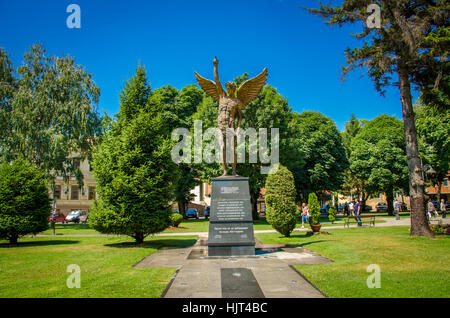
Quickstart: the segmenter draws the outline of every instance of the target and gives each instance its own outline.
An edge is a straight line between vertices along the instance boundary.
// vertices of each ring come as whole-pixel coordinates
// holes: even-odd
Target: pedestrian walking
[[[395,199],[394,204],[394,209],[396,217],[396,220],[400,220],[400,218],[399,214],[401,206],[400,201],[399,203],[397,199]]]
[[[435,207],[433,203],[430,198],[428,205],[428,212],[429,218],[432,218],[433,217],[433,213],[436,217],[439,217],[439,214],[437,212]]]
[[[362,207],[357,198],[355,201],[356,202],[354,206],[354,215],[356,216],[360,216],[361,214]],[[358,223],[358,227],[361,227],[362,225],[361,219],[359,218],[355,218],[355,219]]]
[[[442,218],[446,218],[446,204],[444,200],[444,199],[441,200],[440,209],[442,213]]]
[[[309,223],[309,211],[308,207],[306,203],[303,203],[302,206],[302,211],[301,215],[302,219],[302,227],[300,228],[304,229],[304,224],[305,222]]]
[[[350,215],[351,214],[355,213],[354,212],[354,204],[352,200],[349,204]]]

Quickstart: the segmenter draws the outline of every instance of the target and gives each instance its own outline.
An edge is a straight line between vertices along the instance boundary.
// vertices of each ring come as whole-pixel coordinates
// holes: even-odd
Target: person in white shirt
[[[439,217],[439,215],[436,210],[434,205],[431,200],[429,200],[428,207],[428,214],[430,218],[431,218],[433,214],[433,212],[436,217]]]
[[[442,218],[446,218],[446,204],[443,198],[441,201],[440,207],[442,214]]]
[[[354,206],[353,202],[350,202],[349,205],[350,215],[353,215]]]

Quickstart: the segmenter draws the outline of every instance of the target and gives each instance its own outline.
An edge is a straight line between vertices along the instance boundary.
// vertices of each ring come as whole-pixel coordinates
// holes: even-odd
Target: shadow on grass
[[[88,225],[90,224],[81,224],[77,223],[69,224],[61,224],[57,223],[55,229],[56,227],[56,230],[70,229],[71,230],[86,230],[93,229]]]
[[[26,247],[39,246],[43,246],[60,245],[75,244],[79,243],[79,241],[67,240],[50,240],[46,241],[40,241],[20,242],[16,243],[18,244],[0,243],[0,248],[13,248]]]
[[[119,243],[105,244],[104,246],[108,247],[119,248],[136,248],[134,247],[143,248],[152,248],[156,249],[167,248],[184,248],[189,247],[194,245],[198,241],[195,239],[154,239],[148,240],[148,239],[141,244],[138,244],[134,242],[123,242]]]

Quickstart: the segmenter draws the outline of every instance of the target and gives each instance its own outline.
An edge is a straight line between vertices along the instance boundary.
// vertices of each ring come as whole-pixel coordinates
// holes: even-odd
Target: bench
[[[358,216],[348,216],[344,221],[344,229],[347,225],[348,229],[351,223],[357,223],[359,222],[354,219],[358,218],[361,219],[361,223],[369,223],[369,226],[375,226],[375,215],[362,215]]]

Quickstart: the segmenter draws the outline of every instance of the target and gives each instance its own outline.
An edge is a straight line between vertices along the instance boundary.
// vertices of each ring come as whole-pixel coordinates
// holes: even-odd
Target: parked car
[[[373,210],[372,206],[368,205],[364,205],[363,207],[363,211],[365,212],[369,212]]]
[[[210,206],[207,206],[205,210],[205,219],[208,219],[210,216]]]
[[[386,203],[382,202],[381,202],[377,204],[376,208],[376,212],[387,212],[388,208]]]
[[[330,205],[327,204],[323,205],[320,209],[320,213],[323,214],[327,215],[328,214],[329,206]]]
[[[79,222],[82,223],[87,223],[88,221],[88,213],[87,215],[86,211],[81,211],[80,217],[79,218]]]
[[[66,223],[65,222],[65,217],[66,219],[65,215],[61,214],[62,213],[55,215],[53,212],[48,218],[49,223],[52,219],[56,222]]]
[[[192,218],[197,218],[198,220],[198,216],[197,209],[193,208],[192,209],[188,209],[185,216],[187,218],[185,219]]]
[[[171,211],[175,214],[179,214],[179,212],[180,211],[176,210]]]
[[[71,222],[75,223],[79,223],[80,221],[81,211],[79,210],[75,210],[77,211],[72,211],[66,216],[65,220],[67,223]]]

